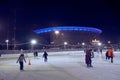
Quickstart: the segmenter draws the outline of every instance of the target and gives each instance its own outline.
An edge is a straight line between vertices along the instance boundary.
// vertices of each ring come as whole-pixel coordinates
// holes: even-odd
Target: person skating
[[[25,54],[21,54],[18,59],[16,63],[17,63],[19,62],[20,66],[20,70],[25,70],[23,69],[24,67],[24,60],[26,64],[26,61],[24,55]]]
[[[91,53],[91,49],[87,49],[86,51],[85,60],[86,63],[88,68],[90,67],[94,67],[92,66]]]
[[[46,51],[44,51],[43,58],[44,58],[44,62],[47,62],[48,57],[47,59],[47,57],[48,55]]]
[[[110,59],[109,58],[108,53],[108,51],[106,51],[105,56],[106,56],[106,60]]]
[[[111,47],[108,51],[108,55],[111,60],[111,63],[113,63],[113,61],[114,53],[112,48]]]

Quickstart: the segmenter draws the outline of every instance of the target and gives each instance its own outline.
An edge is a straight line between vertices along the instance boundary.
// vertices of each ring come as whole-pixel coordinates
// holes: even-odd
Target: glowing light
[[[99,42],[98,45],[99,46],[101,46],[103,44]]]
[[[72,26],[56,26],[58,27],[54,27],[48,28],[40,29],[33,31],[37,34],[46,33],[47,32],[60,31],[85,31],[92,32],[100,34],[102,33],[102,30],[96,28],[86,27]]]
[[[10,42],[8,41],[10,40],[5,40],[6,43]]]
[[[33,45],[37,43],[37,41],[35,40],[31,40],[31,44],[33,44]]]
[[[9,39],[5,40],[7,48],[8,51],[8,44],[9,40],[7,40]]]
[[[94,39],[96,40],[92,40],[93,43],[99,43],[101,41]]]
[[[108,41],[108,44],[112,43],[110,42],[112,41]]]
[[[84,46],[85,44],[83,41],[82,45]]]
[[[67,45],[69,43],[65,42],[64,41],[64,45]]]
[[[59,34],[59,30],[58,32],[56,29],[55,34]]]

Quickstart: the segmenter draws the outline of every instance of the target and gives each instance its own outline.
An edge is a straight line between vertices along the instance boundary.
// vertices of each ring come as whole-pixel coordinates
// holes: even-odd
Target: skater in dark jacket
[[[20,70],[23,70],[24,66],[23,60],[24,61],[26,62],[24,55],[25,54],[21,54],[18,59],[16,63],[18,63],[19,61],[20,66]]]
[[[109,58],[108,53],[108,51],[106,51],[105,56],[106,56],[106,60],[110,59]]]
[[[43,58],[44,58],[44,62],[47,62],[47,57],[48,55],[46,51],[44,51]]]
[[[86,50],[85,61],[87,65],[87,67],[92,67],[92,64],[91,55],[92,57],[91,53],[91,49],[87,49],[89,50]]]

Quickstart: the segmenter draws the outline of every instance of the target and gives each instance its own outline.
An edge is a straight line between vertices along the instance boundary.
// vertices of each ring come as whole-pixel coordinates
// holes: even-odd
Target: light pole
[[[101,49],[102,43],[100,42],[98,42],[98,51],[99,49],[98,54],[100,52],[102,55],[102,47]]]
[[[110,42],[112,41],[108,41],[108,44],[112,43]]]
[[[82,45],[84,46],[85,44],[83,41]]]
[[[8,51],[8,44],[9,40],[7,40],[9,39],[5,40],[6,44],[6,48]]]
[[[57,29],[55,32],[56,35],[60,33]]]
[[[32,41],[31,39],[31,50],[35,49],[33,47],[37,42],[37,41],[33,39]]]
[[[98,41],[98,46],[101,46],[103,44],[99,42]]]
[[[66,45],[69,43],[65,42],[64,43],[64,49],[66,49]]]
[[[55,37],[54,39],[55,45],[58,45],[59,41],[59,37],[60,31],[56,30],[54,31]]]
[[[111,47],[111,41],[108,41],[108,48]]]
[[[82,45],[84,50],[85,43],[83,41]]]

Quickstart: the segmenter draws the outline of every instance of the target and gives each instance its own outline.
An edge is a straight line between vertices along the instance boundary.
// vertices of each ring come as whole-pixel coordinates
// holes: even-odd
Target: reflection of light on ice
[[[99,52],[99,57],[103,57],[102,56]]]
[[[99,52],[98,56],[99,54],[99,59],[102,60],[102,56]]]
[[[100,60],[102,60],[102,54],[99,52],[94,52],[95,56],[96,57]]]

